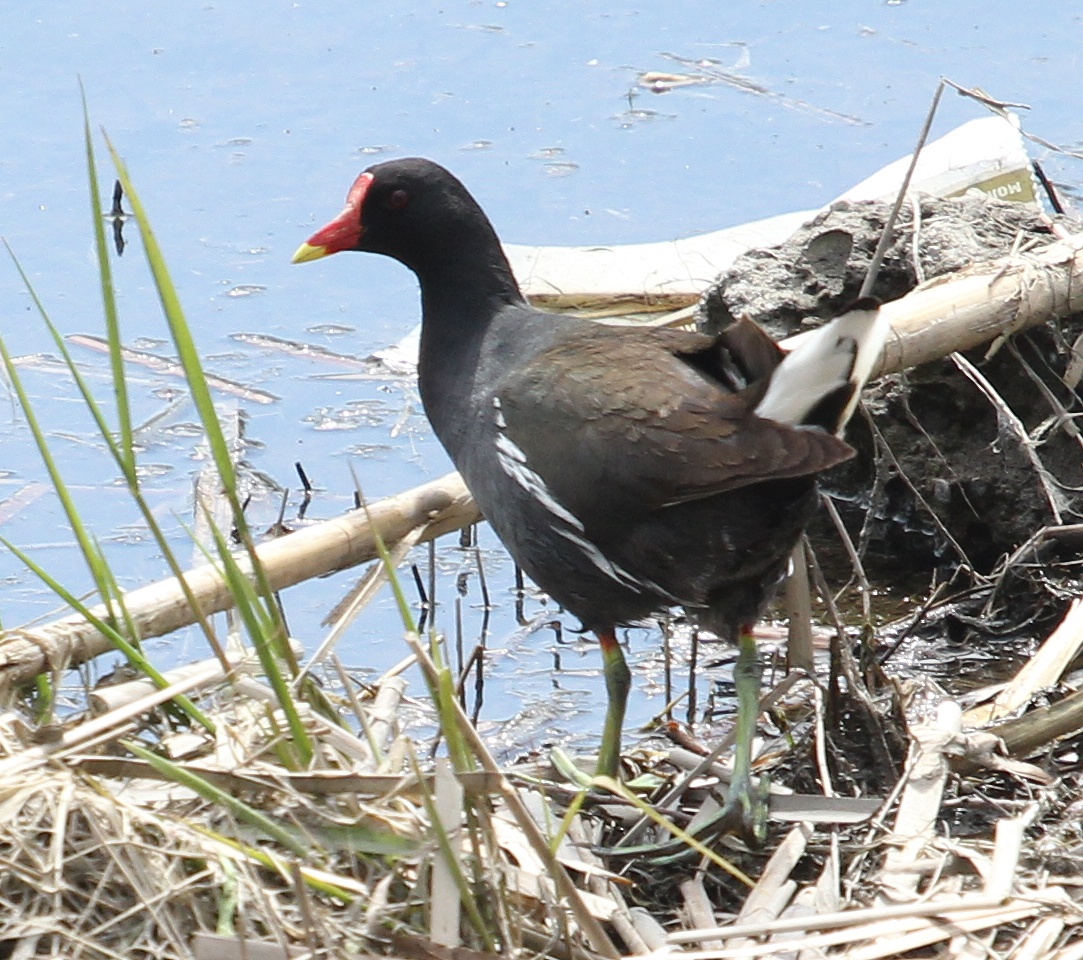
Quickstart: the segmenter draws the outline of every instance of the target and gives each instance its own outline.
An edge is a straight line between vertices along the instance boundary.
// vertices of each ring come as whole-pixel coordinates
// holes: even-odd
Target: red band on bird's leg
[[[608,703],[596,771],[598,775],[616,777],[619,769],[623,723],[631,678],[622,650],[613,630],[596,631],[603,657],[603,668],[606,684]]]
[[[597,638],[602,649],[604,655],[609,655],[615,648],[619,653],[619,642],[611,629],[610,631],[600,632],[597,633]]]

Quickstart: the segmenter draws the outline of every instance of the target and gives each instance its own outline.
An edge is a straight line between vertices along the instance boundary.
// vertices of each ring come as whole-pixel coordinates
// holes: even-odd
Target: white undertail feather
[[[805,336],[774,371],[767,392],[755,409],[758,416],[793,425],[801,424],[821,400],[848,382],[855,388],[837,424],[837,432],[841,433],[857,405],[861,391],[879,358],[890,327],[881,309],[863,309],[850,311]]]

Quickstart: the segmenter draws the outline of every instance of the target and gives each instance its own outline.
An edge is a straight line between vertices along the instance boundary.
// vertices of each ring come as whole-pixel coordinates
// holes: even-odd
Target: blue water
[[[366,164],[395,155],[425,154],[456,170],[478,196],[506,241],[542,244],[620,243],[675,238],[820,204],[910,149],[939,75],[1033,107],[1026,125],[1047,139],[1080,148],[1083,124],[1077,101],[1082,16],[1072,4],[926,3],[689,2],[681,4],[550,2],[140,4],[103,1],[95,4],[9,3],[0,35],[0,228],[62,332],[102,333],[88,215],[78,80],[84,81],[94,122],[108,131],[141,191],[210,370],[278,395],[269,408],[245,402],[252,467],[294,488],[293,462],[300,459],[320,489],[312,515],[332,516],[349,503],[353,462],[370,497],[396,492],[450,469],[421,416],[412,384],[334,378],[347,370],[246,345],[232,335],[259,332],[363,355],[400,338],[418,319],[414,280],[394,263],[349,254],[297,268],[287,262],[296,245],[338,211],[352,179]],[[497,725],[531,707],[507,736],[522,742],[595,729],[601,699],[596,654],[586,642],[565,651],[554,695],[551,636],[511,644],[510,566],[484,535],[489,580],[498,604],[491,621],[493,654],[482,720]],[[27,366],[28,385],[81,505],[128,586],[161,574],[162,565],[146,542],[63,372]],[[192,410],[182,407],[146,438],[155,502],[181,541],[199,463],[189,428]],[[56,503],[46,495],[4,520],[1,532],[78,590],[88,583]],[[130,248],[115,264],[128,342],[170,353],[133,228]],[[13,266],[0,266],[0,328],[11,352],[22,357],[54,351]],[[375,671],[401,657],[397,623],[386,599],[360,619],[340,650],[345,662]],[[44,475],[19,414],[4,404],[0,504]],[[0,619],[10,627],[50,610],[54,602],[18,562],[3,555]],[[318,620],[352,579],[342,575],[288,592],[286,602],[294,633],[312,650],[321,636]],[[722,83],[653,94],[636,85],[641,71],[689,72],[687,63],[705,58],[762,88],[758,94]],[[634,647],[640,691],[631,716],[640,721],[659,707],[657,637],[642,632]],[[134,370],[137,420],[163,412],[177,386],[159,373]],[[949,94],[935,128],[940,132],[981,114],[974,104]],[[103,399],[111,392],[103,357],[77,348],[78,358]],[[1078,163],[1036,147],[1054,179],[1079,183]],[[455,571],[471,559],[449,544],[440,551],[447,600]],[[177,659],[205,654],[197,639],[188,635],[166,642]],[[466,599],[467,638],[479,629],[476,588]],[[99,139],[102,190],[109,194],[113,180]],[[274,514],[269,492],[255,506],[256,515]]]

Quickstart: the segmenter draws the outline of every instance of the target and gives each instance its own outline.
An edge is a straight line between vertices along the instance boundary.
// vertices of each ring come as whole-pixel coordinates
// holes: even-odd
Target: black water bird
[[[867,301],[811,334],[788,356],[754,322],[739,320],[718,336],[668,329],[609,326],[536,309],[524,300],[491,222],[465,187],[449,172],[427,159],[399,159],[370,167],[352,185],[344,211],[298,249],[293,262],[305,262],[347,249],[385,254],[407,265],[419,278],[423,318],[418,369],[420,393],[430,422],[484,514],[515,560],[535,582],[597,635],[601,645],[609,701],[597,768],[600,774],[616,775],[630,676],[614,630],[678,605],[701,625],[738,644],[738,737],[731,805],[745,826],[764,812],[750,793],[750,744],[758,708],[759,662],[751,632],[783,577],[793,548],[817,505],[816,475],[848,459],[854,451],[837,436],[852,413],[862,386],[878,359],[887,326],[875,302]]]

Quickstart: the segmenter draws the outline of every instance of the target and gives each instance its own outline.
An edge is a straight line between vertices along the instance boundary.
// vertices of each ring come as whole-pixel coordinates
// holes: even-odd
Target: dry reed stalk
[[[1037,325],[1064,318],[1083,310],[1083,235],[1078,235],[1028,253],[974,265],[965,271],[931,280],[899,299],[882,307],[893,329],[874,377],[915,367]]]
[[[890,846],[879,878],[884,893],[878,898],[881,903],[904,902],[916,896],[918,884],[923,874],[919,862],[933,838],[936,819],[939,814],[949,770],[946,754],[961,731],[961,714],[956,703],[946,700],[941,705],[933,722],[913,727],[914,746],[912,759],[904,776],[905,782],[891,834],[887,839]]]
[[[376,533],[390,546],[420,527],[424,528],[420,540],[427,540],[477,521],[480,517],[459,475],[453,473],[406,492],[371,504],[367,512],[359,510],[259,545],[256,550],[273,589],[280,589],[376,558]],[[78,663],[113,649],[107,640],[82,615],[72,614],[35,628],[8,630],[0,641],[0,689],[29,682],[41,672]],[[141,638],[160,636],[196,622],[176,578],[169,578],[126,593],[125,605]],[[231,608],[234,600],[217,564],[206,564],[187,573],[185,579],[207,615]],[[95,607],[93,613],[105,617],[104,608]],[[239,559],[247,570],[247,558]]]
[[[735,924],[752,927],[761,926],[775,920],[792,900],[797,888],[796,882],[791,879],[791,874],[804,855],[813,832],[810,825],[802,824],[792,828],[770,857],[756,885],[749,894],[735,920]],[[733,950],[753,944],[752,938],[735,938],[730,946]]]
[[[1034,655],[1030,657],[1011,682],[1002,689],[991,704],[982,704],[967,711],[963,716],[964,727],[980,726],[1008,716],[1028,703],[1037,692],[1057,685],[1067,667],[1075,658],[1083,644],[1083,600],[1078,598],[1073,601],[1059,624]]]

